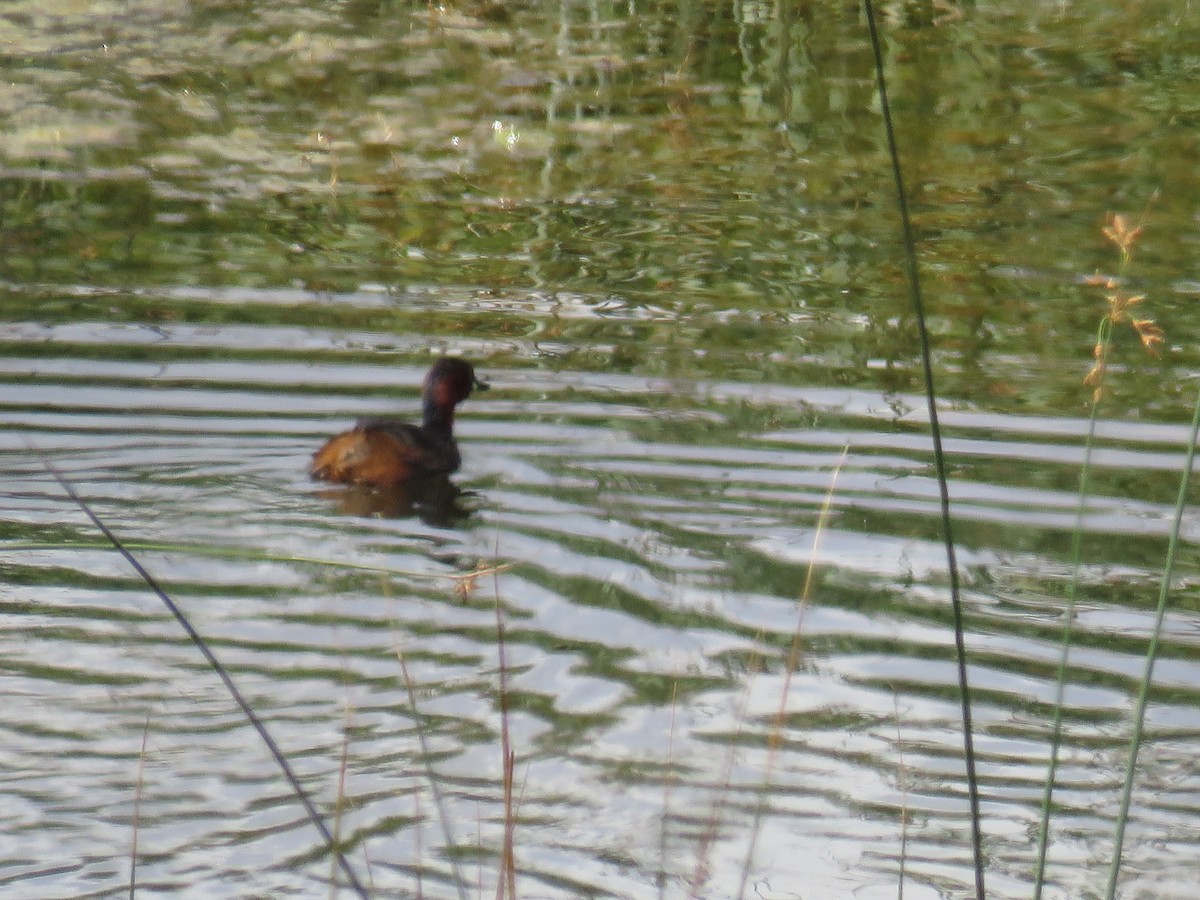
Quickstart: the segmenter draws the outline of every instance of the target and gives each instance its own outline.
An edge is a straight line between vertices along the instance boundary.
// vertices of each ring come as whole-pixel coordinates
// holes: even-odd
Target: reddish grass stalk
[[[501,870],[496,893],[497,900],[505,900],[506,892],[508,900],[516,900],[514,840],[515,828],[515,815],[513,799],[514,768],[515,757],[511,747],[509,721],[508,673],[505,646],[505,634],[503,608],[500,600],[498,575],[493,575],[497,632],[497,645],[499,676],[499,694],[501,718],[501,744],[503,769],[502,776],[504,801],[504,835],[501,859]]]
[[[744,897],[762,824],[767,792],[771,782],[782,737],[788,697],[793,676],[799,664],[803,632],[802,628],[812,591],[817,560],[817,553],[829,516],[838,478],[845,464],[849,449],[848,443],[843,448],[832,474],[815,526],[808,564],[800,598],[799,610],[787,661],[784,682],[778,709],[773,719],[768,739],[768,761],[759,790],[759,801],[756,806],[749,844],[743,865],[737,897]]]

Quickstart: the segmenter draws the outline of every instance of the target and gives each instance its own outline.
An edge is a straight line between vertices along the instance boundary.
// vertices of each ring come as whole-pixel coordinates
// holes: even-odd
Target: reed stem
[[[1124,838],[1138,756],[1143,736],[1148,695],[1153,675],[1178,546],[1183,514],[1186,504],[1200,427],[1200,392],[1198,392],[1191,427],[1191,432],[1180,482],[1153,627],[1146,656],[1145,667],[1139,689],[1129,753],[1114,834],[1114,844],[1105,898],[1109,900],[1114,898],[1122,858]]]

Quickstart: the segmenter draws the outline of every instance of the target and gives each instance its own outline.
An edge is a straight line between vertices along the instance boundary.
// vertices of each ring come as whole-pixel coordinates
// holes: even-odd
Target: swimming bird
[[[445,357],[435,362],[425,377],[422,388],[423,415],[420,426],[396,418],[378,417],[359,420],[354,428],[330,438],[313,456],[309,472],[316,479],[340,483],[366,485],[382,488],[393,487],[428,476],[447,475],[457,470],[462,461],[453,433],[454,408],[475,390],[484,390],[489,386],[477,377],[471,364],[459,358]]]

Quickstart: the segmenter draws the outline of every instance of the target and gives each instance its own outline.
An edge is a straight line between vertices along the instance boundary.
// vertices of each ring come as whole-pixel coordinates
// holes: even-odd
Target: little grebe
[[[313,456],[309,471],[314,478],[329,481],[391,488],[425,476],[450,474],[460,467],[461,457],[452,432],[455,407],[476,389],[484,390],[489,385],[478,380],[471,365],[458,358],[442,358],[433,365],[424,379],[422,390],[423,415],[420,427],[392,418],[372,418],[360,420],[353,429],[330,438]]]

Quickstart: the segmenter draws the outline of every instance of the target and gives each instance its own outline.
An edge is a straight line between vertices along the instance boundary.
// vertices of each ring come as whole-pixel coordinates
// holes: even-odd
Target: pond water
[[[0,707],[0,886],[5,897],[127,897],[134,856],[139,896],[331,897],[331,860],[260,740],[180,627],[49,475],[43,453],[178,601],[265,721],[374,897],[494,894],[503,840],[502,718],[515,756],[517,890],[531,897],[971,897],[973,872],[947,570],[917,347],[864,17],[855,3],[464,3],[15,0],[1,9],[0,158],[0,642],[5,698]],[[885,57],[919,242],[962,575],[990,897],[1029,897],[1091,390],[1083,385],[1107,291],[1088,276],[1118,274],[1118,252],[1100,233],[1110,211],[1145,225],[1125,275],[1167,337],[1157,359],[1119,328],[1100,412],[1048,869],[1049,897],[1100,896],[1196,387],[1200,31],[1187,4],[885,4]],[[1200,521],[1189,507],[1134,792],[1120,896],[1191,898],[1199,881]],[[319,442],[360,416],[417,413],[419,382],[433,357],[469,357],[493,386],[460,407],[461,494],[430,500],[313,485],[305,468]]]

